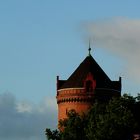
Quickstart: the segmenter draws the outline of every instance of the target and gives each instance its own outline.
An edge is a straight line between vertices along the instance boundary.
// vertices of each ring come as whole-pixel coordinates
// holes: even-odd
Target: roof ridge
[[[110,78],[107,75],[102,69],[91,55],[90,55],[86,57],[80,64],[77,68],[66,81],[62,86],[61,88],[79,87],[83,87],[83,82],[85,79],[88,73],[91,72],[97,82],[101,84],[98,85],[97,86],[103,85],[104,87],[105,81],[107,85],[110,81],[111,82]]]

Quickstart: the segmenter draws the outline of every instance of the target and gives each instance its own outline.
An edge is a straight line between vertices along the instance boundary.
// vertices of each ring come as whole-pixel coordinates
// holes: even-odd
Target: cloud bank
[[[125,75],[132,80],[132,81],[137,83],[140,84],[140,19],[117,18],[116,18],[112,18],[112,19],[105,20],[95,21],[88,23],[85,24],[85,26],[86,32],[89,38],[89,35],[92,40],[93,38],[94,46],[103,48],[108,51],[120,57],[125,63],[125,71],[123,71],[123,75]]]
[[[51,128],[56,128],[57,122],[57,111],[55,98],[50,98],[45,97],[41,103],[37,105],[35,105],[29,102],[25,101],[17,101],[13,94],[7,93],[3,93],[5,94],[0,94],[0,131],[0,139],[3,140],[46,140],[44,131],[46,127]]]

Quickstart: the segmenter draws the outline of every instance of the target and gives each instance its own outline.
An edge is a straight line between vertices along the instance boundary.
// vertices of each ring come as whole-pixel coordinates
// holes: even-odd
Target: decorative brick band
[[[74,102],[89,102],[87,103],[95,101],[94,100],[94,98],[92,97],[90,98],[63,98],[58,100],[57,103],[60,104],[58,103],[62,103],[69,102],[67,103]]]

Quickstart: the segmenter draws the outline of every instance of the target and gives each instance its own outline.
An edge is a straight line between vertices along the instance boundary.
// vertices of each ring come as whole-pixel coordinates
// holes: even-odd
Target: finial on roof
[[[88,52],[89,50],[89,57],[91,55],[90,51],[91,52],[90,42],[90,38],[89,40],[89,47]]]

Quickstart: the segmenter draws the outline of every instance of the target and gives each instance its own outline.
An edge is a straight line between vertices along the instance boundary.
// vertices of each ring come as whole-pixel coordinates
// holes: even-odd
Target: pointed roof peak
[[[62,89],[65,88],[83,87],[83,81],[84,81],[86,77],[89,72],[93,75],[98,84],[98,87],[103,87],[111,81],[104,71],[101,68],[97,63],[92,56],[93,55],[90,55],[86,57],[83,61],[78,67],[66,81],[62,87],[61,87]],[[103,82],[106,81],[105,83]]]

